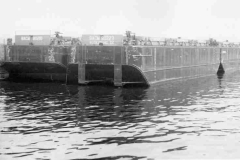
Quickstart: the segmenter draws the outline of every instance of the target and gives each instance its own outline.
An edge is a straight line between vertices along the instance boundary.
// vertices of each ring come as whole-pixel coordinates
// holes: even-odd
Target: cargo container
[[[15,45],[49,45],[51,41],[51,36],[49,35],[15,35]]]

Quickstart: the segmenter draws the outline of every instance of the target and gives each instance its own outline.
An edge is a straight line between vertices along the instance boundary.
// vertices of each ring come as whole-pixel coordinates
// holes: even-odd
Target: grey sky
[[[13,37],[16,31],[21,31],[25,30],[32,31],[43,31],[47,32],[62,31],[64,35],[78,37],[83,34],[124,34],[126,30],[130,30],[134,32],[138,35],[157,37],[166,37],[173,38],[180,37],[188,39],[207,39],[212,37],[222,41],[227,39],[230,41],[240,41],[240,12],[239,7],[240,1],[236,0],[64,0],[0,0],[0,19],[1,17],[0,34],[1,38]]]

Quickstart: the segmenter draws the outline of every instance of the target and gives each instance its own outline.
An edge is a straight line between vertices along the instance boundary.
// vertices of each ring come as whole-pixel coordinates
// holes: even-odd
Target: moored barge
[[[82,84],[103,83],[107,82],[117,86],[123,86],[128,84],[151,85],[174,80],[202,77],[217,74],[217,72],[227,72],[239,69],[240,57],[240,47],[236,44],[220,44],[217,46],[211,46],[206,42],[183,41],[182,39],[155,39],[147,37],[138,37],[127,31],[126,36],[120,35],[83,35],[81,40],[73,40],[68,44],[64,44],[61,37],[58,35],[51,41],[49,45],[35,44],[33,40],[34,36],[27,38],[22,38],[26,44],[9,44],[4,46],[4,59],[1,63],[1,69],[8,73],[8,78],[5,80],[29,80],[62,82],[70,84]],[[42,40],[39,37],[34,40]]]

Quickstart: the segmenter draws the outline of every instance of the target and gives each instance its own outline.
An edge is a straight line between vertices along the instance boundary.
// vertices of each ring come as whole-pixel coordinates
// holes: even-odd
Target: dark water
[[[67,86],[59,84],[19,83],[0,82],[0,159],[24,159],[52,159],[56,160],[75,159],[117,159],[121,160],[138,159],[172,159],[177,158],[182,159],[233,158],[240,159],[240,153],[240,73],[235,73],[223,76],[221,79],[215,76],[182,82],[169,83],[148,88],[116,88],[108,86]]]

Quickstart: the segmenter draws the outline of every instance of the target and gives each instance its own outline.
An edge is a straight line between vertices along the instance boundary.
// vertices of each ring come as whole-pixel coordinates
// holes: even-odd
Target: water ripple
[[[69,86],[58,84],[37,84],[0,82],[0,159],[70,159],[74,160],[81,159],[109,159],[113,160],[142,159],[171,159],[178,158],[183,159],[196,158],[200,159],[213,158],[240,158],[237,147],[240,143],[237,139],[240,138],[239,134],[240,130],[239,124],[240,116],[240,92],[239,73],[226,75],[220,79],[214,76],[205,78],[155,86],[148,88],[116,88],[105,86]]]

